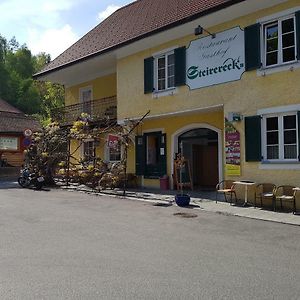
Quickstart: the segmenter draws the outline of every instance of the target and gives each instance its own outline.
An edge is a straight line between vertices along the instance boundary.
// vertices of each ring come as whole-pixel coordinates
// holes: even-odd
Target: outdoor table
[[[234,184],[242,185],[246,188],[244,189],[245,191],[245,196],[243,206],[247,206],[248,204],[248,186],[256,185],[255,184],[255,182],[246,180],[243,180],[239,181],[235,181]]]

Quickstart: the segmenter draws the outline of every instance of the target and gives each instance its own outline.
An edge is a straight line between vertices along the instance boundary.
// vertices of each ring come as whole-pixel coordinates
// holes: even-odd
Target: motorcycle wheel
[[[30,180],[26,178],[22,177],[19,177],[18,180],[19,185],[24,188],[28,187],[30,184]]]
[[[43,182],[38,182],[38,180],[35,184],[36,191],[37,190],[41,190],[43,186]]]

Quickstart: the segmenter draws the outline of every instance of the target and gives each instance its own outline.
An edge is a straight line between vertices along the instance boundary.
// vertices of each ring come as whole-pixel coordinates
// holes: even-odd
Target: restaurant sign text
[[[240,27],[236,27],[229,30],[217,33],[215,37],[209,36],[195,40],[191,42],[186,54],[187,68],[186,81],[190,89],[195,89],[209,86],[232,81],[239,80],[244,72],[245,68],[244,39],[244,32]]]

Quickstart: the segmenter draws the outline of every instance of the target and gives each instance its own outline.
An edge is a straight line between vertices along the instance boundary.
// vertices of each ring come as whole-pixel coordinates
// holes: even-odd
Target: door
[[[215,187],[218,182],[218,147],[216,143],[212,145],[193,145],[193,168],[195,184],[201,187],[210,188]]]
[[[91,115],[92,111],[91,107],[92,95],[92,90],[89,86],[88,88],[84,88],[80,89],[80,102],[82,103],[82,107],[81,111],[82,113],[86,113],[90,115]]]

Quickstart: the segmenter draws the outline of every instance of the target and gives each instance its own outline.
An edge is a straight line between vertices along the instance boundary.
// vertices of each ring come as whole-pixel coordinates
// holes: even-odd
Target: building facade
[[[139,120],[149,109],[151,111],[135,131],[136,139],[129,151],[129,171],[138,175],[142,186],[159,188],[159,178],[167,174],[173,188],[174,159],[179,152],[189,161],[194,186],[200,188],[211,188],[224,179],[245,179],[257,182],[271,182],[277,185],[288,184],[298,186],[300,182],[300,67],[300,0],[232,1],[170,1],[140,0],[122,8],[109,17],[47,66],[36,78],[64,84],[66,89],[66,109],[78,104],[78,109],[93,114],[97,109],[90,108],[97,103],[102,107],[103,116],[116,117],[118,123],[123,124],[129,119]],[[111,154],[106,142],[100,143],[97,147],[97,154],[107,160],[113,160],[121,157]]]
[[[30,145],[31,141],[30,136],[23,135],[26,130],[29,132],[29,135],[36,131],[40,130],[40,125],[38,121],[26,115],[22,112],[8,103],[1,99],[0,100],[0,167],[4,167],[8,166],[19,167],[23,165],[24,161],[24,150]]]

